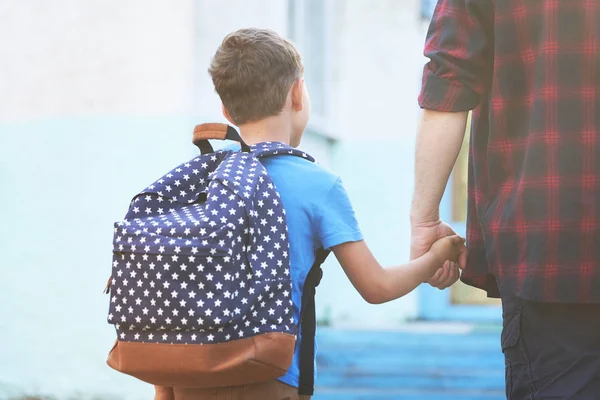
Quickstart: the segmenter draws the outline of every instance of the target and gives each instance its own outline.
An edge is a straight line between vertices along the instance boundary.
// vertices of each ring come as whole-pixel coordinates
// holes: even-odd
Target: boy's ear
[[[291,91],[292,109],[297,112],[301,111],[304,106],[303,101],[304,103],[304,98],[303,94],[304,88],[304,80],[299,78],[292,84]]]
[[[236,125],[234,121],[232,119],[229,113],[225,107],[223,103],[222,105],[222,112],[224,116],[232,125]]]

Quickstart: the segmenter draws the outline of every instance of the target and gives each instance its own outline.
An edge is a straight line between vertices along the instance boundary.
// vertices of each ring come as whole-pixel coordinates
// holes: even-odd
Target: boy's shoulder
[[[300,157],[290,156],[283,156],[264,159],[263,163],[271,176],[277,181],[284,181],[286,187],[293,187],[298,190],[303,190],[307,193],[311,193],[313,196],[320,193],[324,194],[337,183],[340,183],[340,177],[335,173],[317,162],[313,162]]]
[[[269,157],[260,161],[266,168],[269,174],[275,178],[285,178],[286,182],[296,187],[308,187],[313,190],[327,190],[340,181],[340,176],[317,162],[310,161],[301,157],[293,156],[279,156],[275,157]],[[221,150],[239,151],[240,147],[236,142],[222,147]]]
[[[313,162],[304,158],[296,156],[281,156],[279,157],[268,158],[262,161],[266,164],[277,164],[283,168],[295,174],[304,174],[308,180],[308,178],[312,178],[316,179],[320,182],[325,183],[329,182],[332,183],[339,179],[338,175],[318,162],[319,161]]]

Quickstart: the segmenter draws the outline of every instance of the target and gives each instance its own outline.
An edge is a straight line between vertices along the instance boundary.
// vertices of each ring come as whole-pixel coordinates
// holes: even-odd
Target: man
[[[503,327],[501,343],[506,360],[507,399],[599,399],[600,393],[600,0],[439,0],[427,36],[425,54],[430,60],[425,67],[419,103],[424,110],[416,144],[415,189],[411,216],[412,234],[411,257],[417,257],[438,237],[454,233],[439,219],[439,204],[462,142],[468,111],[473,109],[470,145],[467,231],[468,259],[460,262],[464,268],[461,280],[467,284],[487,291],[488,297],[501,297],[503,306]],[[456,264],[446,263],[428,283],[443,290],[455,282],[460,274]]]

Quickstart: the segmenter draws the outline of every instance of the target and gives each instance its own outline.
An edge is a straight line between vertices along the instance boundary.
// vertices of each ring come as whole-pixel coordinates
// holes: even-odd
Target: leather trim
[[[235,386],[263,382],[283,376],[291,366],[295,345],[295,336],[283,333],[272,332],[250,338],[235,340],[230,342],[207,345],[167,344],[118,341],[109,355],[107,362],[111,368],[154,385],[171,387],[200,388]]]
[[[198,125],[194,128],[193,139],[193,143],[195,144],[200,141],[204,140],[213,139],[219,139],[223,140],[227,137],[228,126],[227,124],[219,123],[207,123]]]

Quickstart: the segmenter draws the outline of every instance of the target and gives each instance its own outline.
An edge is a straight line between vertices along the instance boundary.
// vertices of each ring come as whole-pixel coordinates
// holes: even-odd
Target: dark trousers
[[[508,400],[560,400],[589,400],[600,399],[600,305],[545,303],[528,301],[503,293],[503,329],[501,337],[502,350],[505,356],[506,374],[506,392]]]

